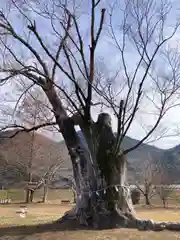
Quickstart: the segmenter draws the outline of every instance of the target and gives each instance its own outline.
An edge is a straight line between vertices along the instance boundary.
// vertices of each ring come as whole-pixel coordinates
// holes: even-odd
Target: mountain
[[[161,159],[161,163],[163,164],[166,169],[167,175],[170,176],[171,176],[171,180],[177,183],[180,183],[180,145],[178,145],[170,149],[164,151]]]
[[[58,164],[60,165],[61,173],[60,179],[62,183],[62,178],[71,175],[71,170],[72,168],[71,163],[66,146],[65,146],[64,142],[56,142],[48,138],[43,135],[23,132],[18,133],[14,138],[8,138],[8,136],[12,136],[14,132],[12,131],[7,131],[0,134],[0,183],[7,185],[8,181],[9,185],[16,181],[19,182],[23,180],[26,181],[28,177],[28,163],[32,158],[32,164],[33,180],[37,180],[39,176],[41,176],[45,174],[52,165]]]
[[[69,184],[67,178],[72,175],[72,167],[69,155],[64,141],[56,142],[43,135],[23,132],[18,133],[14,138],[7,138],[13,134],[13,131],[0,132],[0,185],[12,185],[14,182],[19,183],[27,180],[28,170],[28,162],[32,159],[33,178],[35,180],[46,172],[51,165],[56,164],[60,164],[60,167],[56,175],[56,178],[54,182],[56,186],[63,187],[68,184]],[[160,163],[174,181],[179,182],[180,164],[180,145],[172,149],[164,150],[147,144],[143,144],[136,149],[128,154],[128,176],[129,182],[133,182],[135,177],[141,176],[143,169],[143,164],[147,159],[151,162],[156,163]],[[128,148],[137,144],[138,140],[126,136],[123,142],[123,148]],[[82,144],[86,144],[80,131],[79,134]]]
[[[128,174],[127,174],[129,182],[133,183],[134,181],[134,179],[140,178],[141,180],[142,171],[144,171],[147,167],[145,166],[145,162],[149,161],[147,162],[154,164],[158,163],[158,164],[162,165],[161,161],[164,153],[164,150],[147,144],[141,144],[140,146],[131,152],[128,153],[127,158],[127,164]],[[132,147],[136,145],[139,141],[130,137],[126,136],[123,141],[122,144],[122,148],[127,149]],[[80,136],[81,142],[85,147],[86,145],[85,141],[84,143],[84,138],[81,132],[78,132],[79,136]],[[148,169],[146,169],[148,175]]]

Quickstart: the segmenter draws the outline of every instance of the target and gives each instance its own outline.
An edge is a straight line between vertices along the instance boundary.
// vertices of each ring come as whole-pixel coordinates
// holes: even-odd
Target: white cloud
[[[103,37],[98,45],[97,51],[98,55],[103,56],[107,65],[109,69],[116,69],[121,66],[121,62],[120,53],[113,46],[109,44],[105,35]],[[130,129],[128,133],[131,137],[139,139],[143,138],[144,134],[144,129],[140,126],[143,124],[147,126],[153,124],[155,120],[154,117],[147,114],[138,114]],[[180,114],[179,108],[171,110],[169,114],[165,117],[162,124],[170,129],[169,132],[174,132],[174,128],[179,124]],[[180,143],[179,136],[173,137],[165,138],[153,143],[155,145],[164,148],[168,148]],[[132,52],[130,47],[126,53],[126,59],[128,63],[128,67],[132,70],[136,63],[138,57],[135,54],[133,50]],[[50,34],[49,27],[51,27],[47,25],[43,22],[40,22],[38,26],[42,27],[41,28],[41,33],[50,38]],[[1,97],[8,93],[12,93],[9,95],[14,96],[14,92],[12,86],[11,89],[9,84],[0,89]],[[180,47],[179,36],[178,33],[169,43],[170,48],[176,46]],[[152,108],[148,102],[144,102],[144,106],[140,107],[145,109],[147,113]],[[81,27],[86,33],[87,20],[86,22],[84,17]],[[99,109],[93,110],[93,118],[96,119],[99,113]],[[54,140],[54,138],[60,139],[60,135],[53,132],[51,136]],[[114,129],[115,131],[117,122],[114,115],[112,120]],[[115,18],[116,24],[118,25],[122,18],[117,15]],[[89,48],[88,43],[89,42],[85,42],[86,52],[87,52]],[[49,59],[45,62],[50,66]],[[28,61],[28,63],[31,63],[31,57]],[[14,107],[13,103],[7,103]],[[62,75],[58,75],[58,77],[60,76]],[[16,20],[17,22],[17,15]],[[148,81],[147,84],[148,86]],[[158,129],[157,132],[158,134]]]

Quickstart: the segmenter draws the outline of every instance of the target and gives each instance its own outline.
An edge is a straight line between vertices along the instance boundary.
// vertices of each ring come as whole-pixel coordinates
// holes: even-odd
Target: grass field
[[[126,229],[120,229],[97,231],[88,230],[82,229],[78,229],[74,226],[70,226],[67,230],[67,226],[51,224],[51,221],[57,219],[63,215],[65,211],[69,210],[73,205],[63,205],[53,199],[61,196],[61,199],[66,199],[72,196],[69,191],[61,191],[61,193],[57,192],[49,196],[51,200],[51,204],[32,204],[26,205],[28,210],[27,214],[25,218],[21,218],[19,214],[19,209],[22,204],[16,203],[8,205],[0,205],[0,239],[5,240],[71,240],[115,240],[120,239],[129,240],[137,240],[141,239],[148,240],[152,239],[159,240],[180,239],[180,233],[176,232],[170,232],[166,231],[160,232],[151,232],[141,231]],[[178,206],[170,206],[169,209],[164,209],[161,207],[149,207],[151,208],[140,206],[136,207],[138,217],[145,219],[151,219],[159,221],[180,221],[180,205]],[[37,224],[41,224],[38,228]]]
[[[68,239],[77,240],[91,240],[106,240],[110,239],[114,240],[119,239],[132,239],[136,240],[141,239],[148,240],[153,239],[157,240],[176,239],[180,239],[180,233],[174,232],[147,232],[134,230],[124,229],[120,229],[100,231],[89,231],[81,229],[81,230],[76,229],[73,226],[68,230],[62,226],[54,225],[50,223],[53,220],[58,219],[66,211],[72,207],[71,205],[61,206],[63,205],[53,204],[44,205],[42,204],[35,204],[27,205],[28,211],[26,218],[22,218],[15,212],[19,210],[19,204],[12,204],[14,205],[5,206],[1,207],[0,214],[1,223],[0,227],[0,239],[6,240],[29,240],[36,240],[40,239],[51,240],[70,240]],[[180,209],[171,209],[165,210],[161,208],[138,208],[137,211],[139,217],[149,219],[153,219],[159,221],[169,221],[167,220],[176,221],[180,221]],[[43,224],[45,223],[49,223],[49,224],[40,226],[42,227],[37,227],[36,224]]]

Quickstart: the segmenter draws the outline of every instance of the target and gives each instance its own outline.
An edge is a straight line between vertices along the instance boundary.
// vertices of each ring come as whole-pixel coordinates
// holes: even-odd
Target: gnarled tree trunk
[[[133,209],[130,192],[126,183],[126,158],[123,153],[119,151],[117,155],[113,154],[116,138],[112,131],[111,127],[107,126],[100,126],[98,122],[86,127],[82,124],[81,128],[85,141],[82,138],[78,140],[79,145],[75,152],[76,152],[76,162],[74,161],[73,169],[76,183],[77,199],[75,209],[72,210],[66,213],[62,220],[70,218],[79,219],[80,224],[97,228],[113,228],[119,226],[124,226],[135,220],[135,213]],[[71,159],[75,156],[71,154]],[[72,138],[74,134],[70,134]]]
[[[121,149],[116,149],[118,152],[114,151],[116,143],[116,138],[112,131],[111,127],[98,120],[97,123],[83,123],[79,124],[86,142],[82,142],[75,130],[74,125],[74,120],[68,117],[63,107],[61,102],[53,88],[44,91],[52,105],[57,123],[63,136],[71,158],[74,177],[76,188],[76,204],[73,209],[65,213],[65,215],[56,222],[61,222],[68,221],[72,219],[76,221],[80,224],[95,228],[133,227],[140,229],[162,230],[163,229],[180,229],[180,224],[164,223],[154,223],[150,220],[144,221],[136,218],[131,199],[131,195],[129,189],[126,185],[126,157]]]
[[[126,163],[124,153],[114,155],[113,150],[115,146],[116,138],[112,130],[111,126],[105,122],[101,116],[96,123],[88,123],[82,120],[78,123],[82,131],[85,141],[83,141],[78,135],[75,130],[74,124],[76,124],[73,119],[68,117],[62,105],[62,104],[52,85],[50,89],[44,90],[47,96],[52,105],[58,126],[59,126],[69,152],[71,158],[74,178],[75,180],[77,197],[75,208],[65,214],[65,215],[61,220],[69,218],[78,219],[79,223],[87,226],[91,226],[96,228],[107,227],[114,227],[118,225],[123,225],[130,219],[134,219],[134,213],[132,205],[130,193],[125,183],[126,179],[125,178]],[[107,119],[107,114],[105,114],[105,115]]]

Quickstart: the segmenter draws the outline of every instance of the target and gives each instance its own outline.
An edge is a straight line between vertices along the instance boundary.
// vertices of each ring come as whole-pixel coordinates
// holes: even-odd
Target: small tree
[[[164,208],[167,208],[168,206],[168,199],[171,194],[173,190],[172,186],[171,188],[172,181],[168,175],[168,174],[165,169],[164,170],[162,166],[161,170],[157,176],[156,176],[154,181],[155,185],[155,190],[157,194],[160,198],[162,202]]]
[[[30,193],[30,202],[34,201],[33,200],[34,194],[38,189],[43,188],[43,192],[42,201],[44,204],[47,200],[48,193],[48,189],[52,184],[54,180],[55,176],[60,168],[61,166],[60,162],[59,164],[52,164],[44,174],[40,177],[38,175],[39,180],[36,182],[29,183],[27,188]]]
[[[59,164],[55,164],[49,167],[47,172],[44,175],[42,179],[43,185],[43,190],[44,188],[42,202],[45,203],[47,201],[48,191],[49,186],[51,185],[55,177],[55,176],[60,168],[61,167],[60,162]]]
[[[3,172],[5,181],[10,182],[12,183],[10,184],[18,184],[24,182],[32,181],[34,177],[33,176],[31,167],[32,163],[33,155],[34,133],[30,134],[22,133],[22,135],[21,136],[17,136],[12,139],[9,139],[8,136],[14,133],[14,130],[11,130],[8,132],[5,131],[1,132],[2,143],[0,147],[0,149],[3,155],[5,160],[4,163],[1,163],[1,167],[3,164]],[[26,198],[27,203],[29,198],[28,194],[27,193]],[[25,142],[22,141],[25,140]]]
[[[157,194],[160,198],[162,202],[164,208],[167,208],[168,206],[168,199],[172,192],[172,188],[171,190],[170,186],[162,185],[158,185],[160,186],[155,186],[155,189]]]
[[[139,174],[140,175],[136,177],[140,179],[137,181],[136,182],[136,186],[137,188],[141,193],[144,197],[146,206],[147,205],[150,205],[150,200],[156,193],[154,190],[154,183],[156,175],[160,173],[159,172],[158,163],[153,163],[152,159],[150,158],[144,162],[140,169],[135,168],[135,172],[138,172]]]
[[[17,110],[14,114],[17,119],[27,125],[31,128],[33,128],[37,125],[43,125],[45,121],[47,126],[47,121],[50,122],[53,118],[50,107],[46,100],[44,100],[44,95],[37,88],[33,88],[24,94],[21,99],[21,105],[17,106]],[[27,169],[28,171],[28,177],[27,182],[32,186],[26,188],[26,202],[32,202],[34,195],[35,191],[43,186],[44,190],[43,197],[43,202],[46,202],[48,192],[48,188],[51,183],[56,172],[59,169],[61,161],[57,159],[58,164],[51,164],[48,169],[43,175],[42,177],[37,176],[38,180],[37,185],[31,185],[31,183],[33,180],[33,165],[34,157],[38,150],[35,144],[35,128],[31,135],[31,143],[29,147],[30,151],[30,155],[28,159]],[[27,84],[20,80],[19,80],[16,85],[18,91],[23,91],[27,88]],[[52,152],[49,152],[48,155],[49,159],[52,159]],[[50,130],[52,131],[51,123],[50,125]],[[45,127],[48,129],[48,126]],[[16,125],[13,126],[16,127]]]

